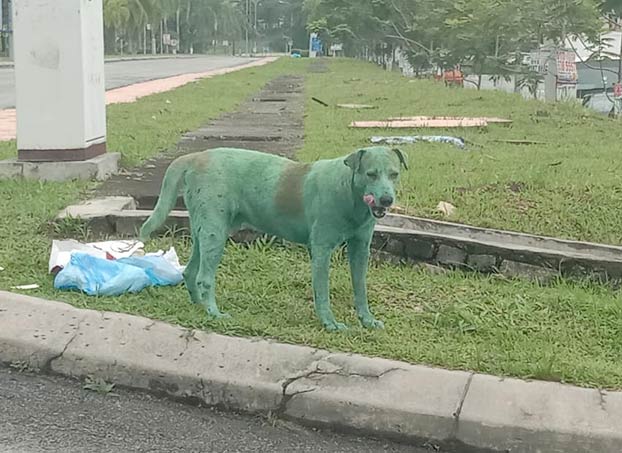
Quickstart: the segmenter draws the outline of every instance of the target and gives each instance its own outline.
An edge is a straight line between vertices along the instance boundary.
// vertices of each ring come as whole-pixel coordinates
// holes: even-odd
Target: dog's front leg
[[[329,275],[330,257],[334,248],[323,246],[312,246],[310,249],[311,254],[312,272],[312,282],[314,297],[315,311],[323,326],[329,331],[336,331],[343,330],[347,328],[345,324],[337,322],[332,311],[330,306],[329,289]]]
[[[384,328],[383,322],[375,319],[369,310],[366,287],[366,276],[368,267],[369,255],[369,250],[371,239],[371,234],[365,237],[355,237],[350,239],[347,244],[348,256],[350,266],[354,297],[354,302],[358,318],[363,326],[367,328]]]

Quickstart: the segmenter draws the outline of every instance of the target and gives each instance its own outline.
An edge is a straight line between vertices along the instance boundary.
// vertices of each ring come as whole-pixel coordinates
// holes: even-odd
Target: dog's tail
[[[167,170],[166,170],[158,200],[154,209],[150,217],[145,221],[140,230],[139,237],[141,241],[146,241],[154,231],[158,229],[165,221],[169,213],[175,206],[186,169],[186,167],[184,159],[177,159],[171,163]]]

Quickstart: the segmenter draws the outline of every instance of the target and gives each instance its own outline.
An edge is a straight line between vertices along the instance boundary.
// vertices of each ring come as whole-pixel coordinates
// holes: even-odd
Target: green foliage
[[[521,54],[535,49],[546,40],[560,42],[566,35],[577,34],[594,38],[602,26],[599,0],[528,0],[519,2],[508,0],[306,0],[305,5],[311,23],[315,24],[320,19],[325,20],[328,39],[344,43],[348,55],[391,52],[393,46],[398,45],[409,53],[411,62],[418,68],[425,68],[432,65],[448,68],[460,64],[468,67],[474,74],[491,73],[499,75],[521,71]]]
[[[267,45],[276,50],[284,49],[285,41],[296,38],[300,46],[307,40],[304,28],[306,20],[302,10],[303,0],[104,0],[104,15],[107,49],[110,52],[151,50],[151,33],[154,33],[157,48],[160,52],[160,35],[165,32],[180,40],[181,52],[189,52],[191,48],[196,52],[205,52],[211,48],[213,41],[229,41],[231,52],[235,52],[235,44],[245,39],[247,34],[251,40],[257,40],[260,45]]]

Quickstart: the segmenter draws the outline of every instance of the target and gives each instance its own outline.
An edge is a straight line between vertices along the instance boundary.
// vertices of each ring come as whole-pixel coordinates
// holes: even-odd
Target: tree
[[[449,68],[459,64],[478,76],[478,87],[483,73],[501,77],[526,71],[521,64],[523,54],[537,48],[545,42],[561,43],[568,35],[579,34],[595,37],[601,25],[599,17],[600,0],[525,0],[520,2],[502,0],[305,0],[305,6],[310,21],[325,20],[328,37],[342,41],[350,55],[360,53],[360,47],[370,47],[383,54],[395,44],[405,50],[415,68],[439,67]]]
[[[104,22],[108,28],[112,30],[113,41],[112,45],[114,50],[116,50],[118,36],[118,32],[125,29],[130,19],[131,14],[127,0],[104,0],[103,5]],[[123,45],[121,45],[121,52],[123,52]]]

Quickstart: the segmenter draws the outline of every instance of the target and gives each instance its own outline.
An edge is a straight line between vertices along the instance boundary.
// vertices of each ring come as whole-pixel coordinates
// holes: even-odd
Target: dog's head
[[[404,154],[397,148],[379,146],[359,149],[345,158],[345,165],[351,168],[353,172],[353,188],[355,192],[369,208],[375,219],[384,217],[388,208],[393,204],[395,197],[395,186],[399,179],[401,167],[408,168]]]

